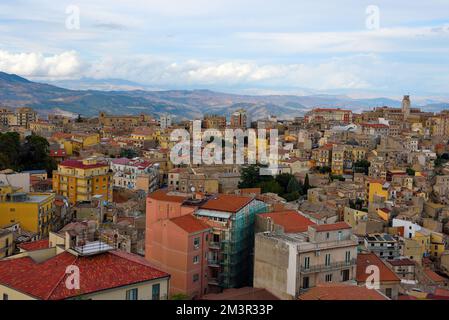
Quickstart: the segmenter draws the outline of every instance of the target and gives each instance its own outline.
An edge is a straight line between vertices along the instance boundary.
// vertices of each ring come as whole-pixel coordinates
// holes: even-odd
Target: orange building
[[[188,195],[164,190],[158,190],[148,196],[147,201],[145,258],[153,265],[171,274],[170,295],[184,294],[191,298],[197,298],[208,293],[208,256],[210,227],[196,218],[192,214],[196,209],[195,200],[188,199]]]
[[[113,174],[110,170],[108,164],[104,162],[98,162],[94,159],[86,159],[84,160],[70,160],[64,161],[58,165],[58,170],[53,172],[53,191],[60,195],[67,196],[71,204],[81,201],[90,201],[93,196],[103,196],[104,201],[112,201],[112,192]]]

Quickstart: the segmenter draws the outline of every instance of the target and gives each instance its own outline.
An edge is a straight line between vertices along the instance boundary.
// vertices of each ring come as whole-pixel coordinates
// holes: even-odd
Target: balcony
[[[313,273],[329,271],[336,270],[348,267],[354,266],[358,263],[356,259],[351,259],[353,260],[347,261],[330,263],[329,265],[322,264],[320,265],[314,265],[307,268],[303,266],[300,267],[300,269],[301,273],[305,273],[305,274],[309,273]]]
[[[211,267],[219,268],[220,266],[220,261],[219,261],[216,259],[208,259],[208,266]]]
[[[221,246],[219,242],[210,242],[209,245],[209,249],[218,250],[220,250]]]

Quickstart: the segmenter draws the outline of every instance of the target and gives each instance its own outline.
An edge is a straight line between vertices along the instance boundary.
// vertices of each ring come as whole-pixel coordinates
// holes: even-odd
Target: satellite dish
[[[195,190],[195,187],[192,186],[191,188],[191,192],[195,192],[196,188]]]

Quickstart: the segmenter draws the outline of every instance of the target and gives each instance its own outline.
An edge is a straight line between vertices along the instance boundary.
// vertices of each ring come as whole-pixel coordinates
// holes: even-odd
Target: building
[[[91,200],[94,195],[103,195],[105,201],[112,201],[113,174],[109,167],[109,164],[104,162],[98,162],[94,159],[86,159],[84,160],[66,160],[58,165],[58,170],[53,171],[53,190],[58,194],[67,197],[72,204],[81,201],[86,201]]]
[[[0,229],[0,260],[13,254],[14,250],[14,241],[13,232],[9,230],[5,229]]]
[[[401,259],[387,260],[387,265],[388,263],[391,267],[391,268],[395,273],[397,275],[402,279],[405,280],[411,280],[411,281],[415,280],[415,274],[416,262],[407,258],[405,258]]]
[[[0,261],[0,295],[5,300],[162,300],[167,299],[170,275],[155,268],[142,258],[136,255],[114,250],[105,244],[97,243],[91,243],[82,247],[72,248],[66,248],[59,246],[37,248],[37,250],[27,251]],[[75,270],[79,270],[80,278],[76,282],[76,274]],[[79,289],[69,287],[68,285],[79,285]]]
[[[401,280],[376,254],[372,253],[360,253],[357,257],[357,276],[356,280],[359,285],[364,285],[371,280],[371,276],[373,273],[374,268],[379,271],[378,275],[379,275],[378,281],[379,289],[381,292],[389,298],[395,300],[398,298]]]
[[[180,193],[170,192],[166,190],[159,190],[148,195],[147,202],[145,259],[157,267],[168,272],[172,275],[170,292],[171,296],[178,294],[186,295],[190,298],[197,298],[208,293],[208,263],[210,232],[210,227],[196,218],[192,214],[196,208],[195,201],[190,201],[189,195]]]
[[[48,236],[49,231],[50,232],[55,221],[55,207],[54,203],[55,199],[55,194],[51,193],[31,193],[23,192],[19,189],[8,186],[0,186],[0,226],[9,225],[12,223],[20,223],[20,226],[27,231],[37,233],[39,238]]]
[[[113,182],[114,187],[119,188],[123,188],[133,190],[137,190],[143,186],[147,189],[142,189],[146,192],[154,192],[159,186],[159,166],[151,161],[137,158],[132,160],[127,158],[121,158],[117,159],[113,159],[110,164],[111,169],[114,173]],[[143,183],[146,176],[148,182],[147,184]],[[139,181],[144,184],[138,184]]]
[[[203,127],[206,129],[225,129],[226,127],[226,117],[212,114],[208,115],[205,115],[203,121]]]
[[[159,122],[160,128],[164,130],[171,127],[172,125],[172,116],[169,114],[164,114],[160,116]]]
[[[356,278],[357,239],[352,233],[351,227],[343,222],[325,225],[310,225],[306,232],[294,233],[264,232],[256,235],[255,245],[254,288],[265,288],[282,299],[295,299],[302,293],[320,284],[327,283],[336,283],[352,281]]]
[[[410,115],[410,111],[411,105],[410,97],[409,95],[405,95],[403,98],[401,108],[402,108],[402,112],[403,114],[404,120],[407,120],[408,119]]]
[[[364,243],[366,250],[376,254],[381,258],[391,260],[396,258],[401,255],[399,241],[392,236],[386,233],[382,234],[376,233],[378,234],[371,234],[367,235],[364,239]]]
[[[252,259],[254,244],[254,227],[256,215],[267,212],[267,205],[263,202],[249,196],[243,196],[223,194],[218,194],[207,199],[205,203],[201,204],[194,214],[199,219],[212,229],[210,237],[209,248],[210,250],[208,258],[209,262],[209,286],[214,287],[210,290],[219,290],[223,288],[236,288],[251,285],[253,266]]]
[[[27,107],[23,107],[15,110],[14,119],[9,121],[9,125],[12,126],[17,126],[25,128],[29,128],[30,127],[30,123],[37,121],[37,112],[32,109],[32,108]]]
[[[248,124],[248,118],[246,110],[242,109],[240,109],[232,113],[230,121],[231,128],[236,129],[246,129]]]
[[[352,122],[352,110],[345,110],[338,108],[317,108],[305,114],[304,120],[306,123],[317,122],[327,122],[331,121],[344,123],[348,124]]]

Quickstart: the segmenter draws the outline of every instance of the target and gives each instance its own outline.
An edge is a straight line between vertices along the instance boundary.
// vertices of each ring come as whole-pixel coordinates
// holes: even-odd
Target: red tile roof
[[[160,201],[171,202],[175,202],[180,203],[184,202],[187,198],[187,196],[177,195],[176,195],[169,191],[165,189],[160,189],[148,195],[148,198]]]
[[[390,260],[386,261],[391,265],[394,266],[405,266],[416,265],[416,262],[412,260],[408,259],[399,259],[395,260]]]
[[[359,286],[340,284],[335,284],[327,285],[323,284],[317,286],[310,289],[305,293],[299,296],[299,300],[387,300],[389,299],[376,290],[369,289],[365,286]]]
[[[445,282],[449,280],[445,278],[436,273],[430,269],[425,268],[424,272],[429,279],[435,282]]]
[[[123,252],[114,251],[88,257],[78,257],[67,252],[62,253],[38,264],[29,257],[20,258],[0,261],[0,284],[4,285],[39,299],[50,300],[60,300],[100,291],[170,276],[168,274],[156,269],[141,257]],[[78,267],[80,271],[80,290],[70,290],[66,288],[65,282],[67,277],[66,269],[70,264]]]
[[[357,282],[365,282],[371,274],[366,272],[368,266],[374,265],[378,267],[380,272],[380,282],[391,281],[395,281],[400,282],[400,278],[391,270],[387,267],[385,263],[374,253],[359,253],[357,257],[357,267],[356,278]]]
[[[209,200],[200,208],[203,209],[219,211],[235,213],[237,212],[250,203],[253,199],[252,197],[240,196],[236,195],[220,194]]]
[[[260,214],[261,217],[266,218],[271,218],[274,223],[283,227],[284,228],[284,232],[289,233],[304,232],[308,230],[308,226],[315,224],[312,221],[293,210],[286,211],[275,212]]]
[[[32,242],[23,243],[18,245],[19,248],[24,250],[27,251],[34,251],[49,248],[49,240],[47,239],[42,239],[44,240],[40,240]]]
[[[210,229],[210,227],[204,223],[192,216],[193,215],[187,214],[189,215],[186,215],[170,219],[170,221],[185,231],[190,234]]]
[[[263,301],[267,301],[280,300],[278,298],[267,290],[258,288],[246,287],[241,288],[236,288],[226,289],[221,293],[216,293],[208,294],[202,297],[201,300],[237,300],[252,301],[256,300]]]
[[[345,222],[340,222],[332,224],[314,225],[310,226],[315,229],[317,232],[321,232],[334,231],[346,229],[351,229],[351,226]]]
[[[61,162],[61,164],[59,165],[73,168],[84,169],[90,169],[104,167],[109,165],[106,163],[101,162],[94,164],[84,164],[82,161],[78,160],[68,160]]]

